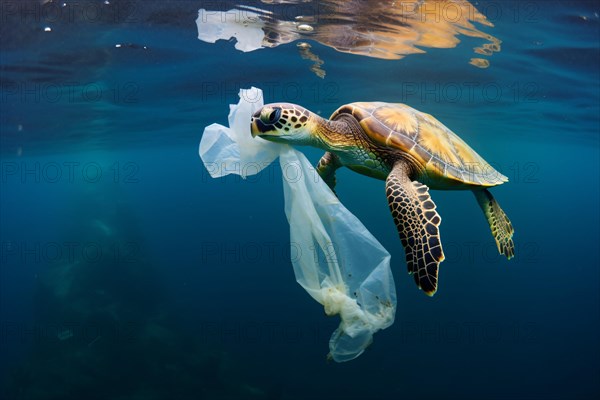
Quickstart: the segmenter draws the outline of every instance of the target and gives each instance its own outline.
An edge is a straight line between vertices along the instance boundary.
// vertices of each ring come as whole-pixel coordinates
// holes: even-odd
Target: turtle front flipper
[[[486,189],[474,190],[473,192],[480,206],[486,217],[497,245],[499,253],[504,255],[510,260],[515,255],[514,247],[514,243],[512,239],[514,230],[509,219],[491,193]]]
[[[316,168],[318,173],[325,182],[335,194],[336,177],[335,174],[336,170],[342,166],[338,156],[330,152],[326,152],[322,157],[319,162]]]
[[[401,161],[395,164],[386,181],[386,193],[390,209],[406,254],[406,260],[409,274],[412,274],[418,287],[428,295],[433,296],[437,289],[439,263],[445,259],[439,235],[439,226],[441,222],[441,218],[437,212],[436,207],[429,194],[429,187],[417,181],[411,182],[409,178],[409,169],[407,164]]]

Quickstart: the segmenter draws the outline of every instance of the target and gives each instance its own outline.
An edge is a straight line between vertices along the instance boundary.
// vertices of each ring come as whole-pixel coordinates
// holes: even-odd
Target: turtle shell
[[[341,107],[333,113],[330,119],[334,119],[341,114],[350,114],[358,121],[365,132],[376,144],[397,149],[410,155],[423,166],[427,175],[423,180],[443,186],[450,186],[463,184],[488,187],[498,185],[508,181],[506,177],[497,171],[467,144],[448,128],[432,116],[400,103],[368,102],[358,102],[345,105]]]

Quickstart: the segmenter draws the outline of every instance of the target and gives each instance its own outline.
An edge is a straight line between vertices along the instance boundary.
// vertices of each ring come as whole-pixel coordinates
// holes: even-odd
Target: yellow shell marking
[[[341,107],[332,114],[331,119],[342,113],[347,113],[354,116],[371,139],[386,146],[396,148],[409,154],[421,163],[430,177],[446,180],[449,184],[453,182],[485,186],[494,186],[509,180],[493,168],[466,143],[454,133],[431,115],[421,112],[403,104],[395,103],[371,102],[359,102],[349,104]]]

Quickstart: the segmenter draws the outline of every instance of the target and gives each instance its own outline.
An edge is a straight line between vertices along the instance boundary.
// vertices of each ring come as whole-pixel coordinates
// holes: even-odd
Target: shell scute
[[[451,184],[464,184],[482,186],[494,186],[505,182],[509,180],[490,165],[465,142],[448,128],[432,116],[414,109],[406,105],[397,103],[369,102],[358,102],[342,106],[332,114],[331,119],[343,113],[347,113],[354,116],[371,140],[378,144],[397,149],[409,154],[423,166],[427,175],[433,179]]]

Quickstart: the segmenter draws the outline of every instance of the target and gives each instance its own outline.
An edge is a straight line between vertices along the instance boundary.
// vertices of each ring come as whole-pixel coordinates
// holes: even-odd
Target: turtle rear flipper
[[[417,181],[410,182],[408,165],[400,161],[395,164],[386,181],[386,193],[390,209],[406,254],[406,260],[409,274],[412,274],[418,287],[428,295],[433,296],[437,289],[439,263],[445,259],[439,235],[439,226],[441,222],[441,218],[437,212],[436,207],[429,194],[429,187]]]
[[[514,247],[514,243],[512,239],[514,230],[509,219],[491,193],[486,189],[474,190],[473,192],[480,206],[486,217],[497,245],[499,253],[504,255],[510,260],[515,255]]]

